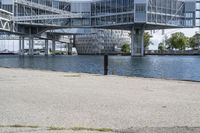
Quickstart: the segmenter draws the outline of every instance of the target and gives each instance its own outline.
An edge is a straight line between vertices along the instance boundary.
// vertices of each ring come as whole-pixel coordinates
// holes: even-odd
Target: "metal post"
[[[33,37],[29,37],[29,56],[33,56],[33,53],[34,49],[33,51],[34,47],[33,44],[34,46],[33,42],[34,43]]]
[[[135,39],[134,41],[135,37],[134,39],[135,35],[135,31],[134,27],[132,27],[131,34],[131,56],[134,56],[135,52],[135,48],[134,43]]]
[[[32,30],[30,26],[29,28],[29,56],[33,56],[33,48],[34,50],[33,45],[33,41],[34,43],[32,35]]]
[[[48,54],[48,40],[45,40],[45,56],[49,55]]]
[[[21,47],[22,41],[22,37],[20,35],[19,40],[19,53],[17,54],[21,55],[21,50],[22,52]]]
[[[29,57],[31,54],[31,37],[29,37]]]
[[[104,56],[104,75],[108,75],[108,55],[106,53]]]
[[[73,47],[77,47],[75,46],[76,44],[76,35],[73,35]]]
[[[22,45],[21,49],[22,47],[21,53],[24,57],[24,45],[25,37],[22,37]]]
[[[52,55],[55,55],[55,40],[52,40]]]

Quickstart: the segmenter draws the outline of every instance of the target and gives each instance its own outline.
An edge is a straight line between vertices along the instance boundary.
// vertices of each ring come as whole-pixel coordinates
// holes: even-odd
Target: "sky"
[[[176,32],[183,32],[187,37],[191,37],[191,36],[195,35],[196,32],[199,32],[199,29],[197,28],[185,28],[183,29],[175,29],[165,30],[165,34],[163,35],[162,36],[162,31],[155,31],[155,33],[153,33],[153,38],[151,40],[153,44],[154,45],[151,45],[149,49],[151,50],[155,50],[158,49],[158,44],[163,41],[164,37],[166,36],[170,37],[170,35]]]

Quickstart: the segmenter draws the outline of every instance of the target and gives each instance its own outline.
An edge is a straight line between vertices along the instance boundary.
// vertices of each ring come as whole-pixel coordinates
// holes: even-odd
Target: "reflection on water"
[[[128,56],[109,56],[109,73],[111,74],[127,76],[151,77],[158,78],[174,79],[185,80],[195,80],[200,81],[200,56],[149,56],[133,58]],[[98,74],[103,74],[103,56],[56,56],[52,57],[52,56],[47,57],[43,56],[28,57],[28,56],[23,57],[15,56],[0,56],[0,66],[5,67],[28,68],[35,69],[52,70],[56,71],[75,72],[93,73]]]

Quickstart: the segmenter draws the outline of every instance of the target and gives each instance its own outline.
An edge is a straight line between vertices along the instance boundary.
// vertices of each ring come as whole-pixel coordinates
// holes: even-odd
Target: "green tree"
[[[130,46],[130,45],[126,43],[122,45],[121,50],[123,53],[130,53],[130,49],[131,51]]]
[[[145,32],[144,35],[144,45],[145,49],[148,49],[149,47],[149,45],[153,44],[150,39],[152,38],[152,35],[149,34],[149,32]],[[131,33],[129,33],[130,38],[131,37]]]
[[[145,49],[148,49],[149,47],[149,45],[153,44],[150,39],[153,37],[148,33],[150,32],[145,32],[144,35],[144,45]]]
[[[159,42],[158,50],[163,51],[166,49],[166,48],[163,42],[161,42],[160,44]]]
[[[189,41],[189,47],[193,49],[198,48],[200,47],[200,34],[196,34],[190,38]]]
[[[168,48],[171,49],[185,50],[188,45],[188,39],[183,33],[179,32],[172,34],[168,41],[169,41]]]
[[[171,49],[171,46],[170,41],[167,35],[166,37],[165,35],[164,40],[165,48],[167,49]]]

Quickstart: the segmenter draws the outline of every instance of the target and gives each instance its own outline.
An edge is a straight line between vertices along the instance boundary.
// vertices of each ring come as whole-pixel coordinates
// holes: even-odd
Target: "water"
[[[109,74],[128,76],[149,77],[169,79],[186,80],[191,80],[200,81],[200,56],[149,56],[133,58],[128,56],[109,56]],[[103,56],[57,56],[53,57],[51,56],[47,57],[41,56],[30,57],[26,56],[27,57],[11,56],[0,56],[0,67],[24,68],[38,69],[45,70],[61,71],[68,72],[81,72],[86,73],[103,74]]]

